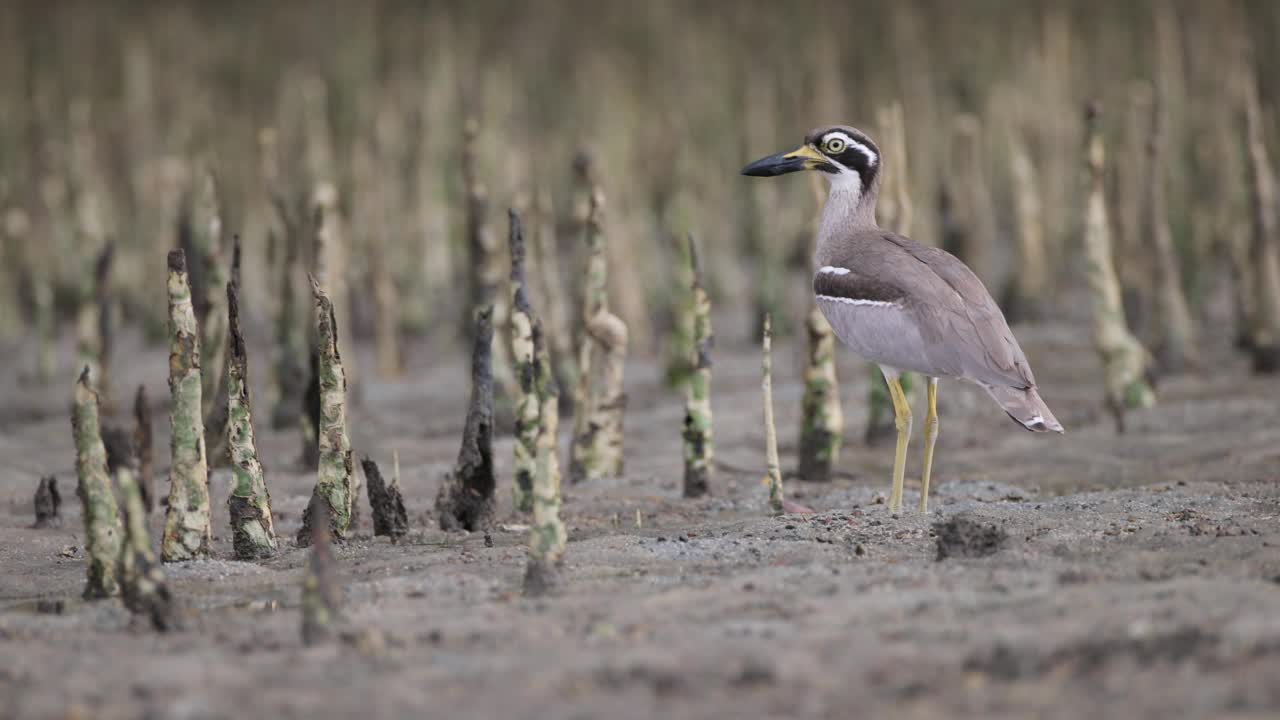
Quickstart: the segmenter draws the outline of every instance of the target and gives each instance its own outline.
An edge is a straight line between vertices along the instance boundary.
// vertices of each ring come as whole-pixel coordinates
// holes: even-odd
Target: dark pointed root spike
[[[231,281],[238,286],[240,284],[242,261],[242,246],[240,234],[233,235],[231,274]]]
[[[186,272],[186,262],[185,253],[182,248],[176,248],[169,252],[167,258],[167,266],[170,271],[179,272]]]
[[[697,240],[693,232],[689,232],[687,238],[690,254],[690,259],[695,285],[701,285],[701,277],[703,272],[701,256],[698,247]]]
[[[229,324],[234,327],[237,323],[239,312],[238,286],[235,280],[230,280],[226,286],[226,290],[228,301]]]
[[[32,527],[41,528],[59,527],[61,523],[60,510],[61,496],[57,488],[56,477],[51,475],[46,477],[40,477],[34,499],[35,522]]]
[[[329,530],[331,521],[328,507],[318,493],[314,492],[306,510],[305,518],[308,522],[309,535],[307,539],[313,547],[326,548],[330,540]]]
[[[109,272],[114,256],[114,241],[109,240],[105,244],[97,259],[95,270],[95,276],[100,284]]]
[[[560,575],[557,569],[553,564],[538,560],[531,560],[527,563],[523,584],[523,594],[527,597],[541,597],[553,593],[561,584]]]

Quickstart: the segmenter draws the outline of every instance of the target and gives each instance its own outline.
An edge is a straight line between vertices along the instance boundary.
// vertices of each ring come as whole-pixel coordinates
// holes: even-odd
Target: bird
[[[927,376],[927,408],[919,512],[927,512],[934,447],[938,433],[937,388],[939,378],[967,380],[981,386],[1012,420],[1029,431],[1063,433],[1063,428],[1042,397],[1028,361],[997,303],[974,272],[952,254],[879,227],[876,218],[877,197],[885,170],[883,154],[867,134],[852,126],[834,125],[812,130],[798,149],[765,157],[742,168],[743,176],[774,177],[799,171],[817,171],[830,183],[818,230],[813,279],[815,302],[841,342],[857,354],[881,367],[894,406],[897,440],[888,510],[895,515],[901,511],[906,456],[913,416],[899,378],[904,370]]]

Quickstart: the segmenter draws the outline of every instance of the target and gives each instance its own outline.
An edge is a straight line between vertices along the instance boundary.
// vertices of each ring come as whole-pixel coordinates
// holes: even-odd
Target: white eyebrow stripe
[[[840,275],[848,274],[852,271],[847,268],[831,266],[823,266],[817,272],[822,273]]]
[[[816,297],[821,300],[826,300],[850,305],[859,306],[901,308],[900,303],[888,301],[881,301],[865,299],[859,299],[825,295],[817,295]]]
[[[875,152],[863,144],[856,141],[850,140],[850,146],[863,154],[867,158],[869,165],[873,166],[877,164],[878,160],[878,157]]]

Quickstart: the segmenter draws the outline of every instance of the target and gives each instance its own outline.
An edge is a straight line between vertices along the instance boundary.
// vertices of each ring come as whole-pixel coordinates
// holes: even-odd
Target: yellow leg
[[[892,371],[886,371],[885,375],[895,409],[895,425],[897,432],[897,441],[891,491],[889,499],[889,511],[893,514],[899,513],[901,509],[904,481],[906,455],[912,423],[912,414],[897,373]]]
[[[924,443],[925,443],[919,511],[923,514],[927,512],[933,454],[938,432],[939,424],[936,407],[937,389],[937,377],[929,377],[927,385],[927,394],[928,406],[925,427]]]

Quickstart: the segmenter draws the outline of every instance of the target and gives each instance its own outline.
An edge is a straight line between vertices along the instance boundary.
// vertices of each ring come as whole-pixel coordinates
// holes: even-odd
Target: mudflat
[[[658,363],[637,358],[629,366],[626,471],[622,478],[565,488],[564,518],[570,534],[560,595],[534,600],[521,597],[526,535],[511,507],[511,430],[499,434],[500,524],[487,534],[438,531],[431,503],[457,452],[467,394],[462,350],[444,359],[426,342],[412,347],[406,380],[388,384],[362,378],[351,416],[353,446],[388,468],[397,450],[412,530],[398,545],[374,537],[365,499],[355,539],[335,548],[345,595],[343,631],[335,642],[308,649],[300,640],[299,587],[307,554],[292,543],[315,477],[298,466],[299,431],[269,429],[265,360],[255,363],[259,443],[282,545],[280,556],[261,563],[233,562],[226,508],[228,470],[212,473],[217,559],[165,566],[185,628],[158,635],[114,601],[81,602],[84,570],[68,407],[73,368],[62,385],[39,388],[8,367],[0,379],[0,713],[2,718],[472,717],[476,718],[1275,717],[1280,708],[1280,390],[1274,379],[1250,378],[1242,360],[1223,359],[1217,372],[1171,378],[1161,385],[1158,408],[1131,416],[1122,436],[1102,410],[1096,357],[1080,325],[1047,324],[1017,330],[1066,436],[1038,436],[1018,430],[977,388],[944,382],[931,514],[917,515],[920,433],[909,453],[906,513],[891,518],[885,507],[893,449],[860,443],[869,374],[856,358],[841,352],[841,390],[849,423],[836,481],[819,486],[787,478],[787,496],[817,511],[812,515],[768,516],[757,351],[745,342],[719,347],[713,389],[717,467],[710,498],[681,499],[680,396],[662,387]],[[165,495],[168,450],[165,353],[126,333],[117,352],[117,390],[145,383],[155,405],[157,487]],[[797,340],[775,342],[775,398],[784,467],[793,466],[800,400]],[[56,474],[63,499],[61,528],[33,529],[32,500],[40,475]]]

